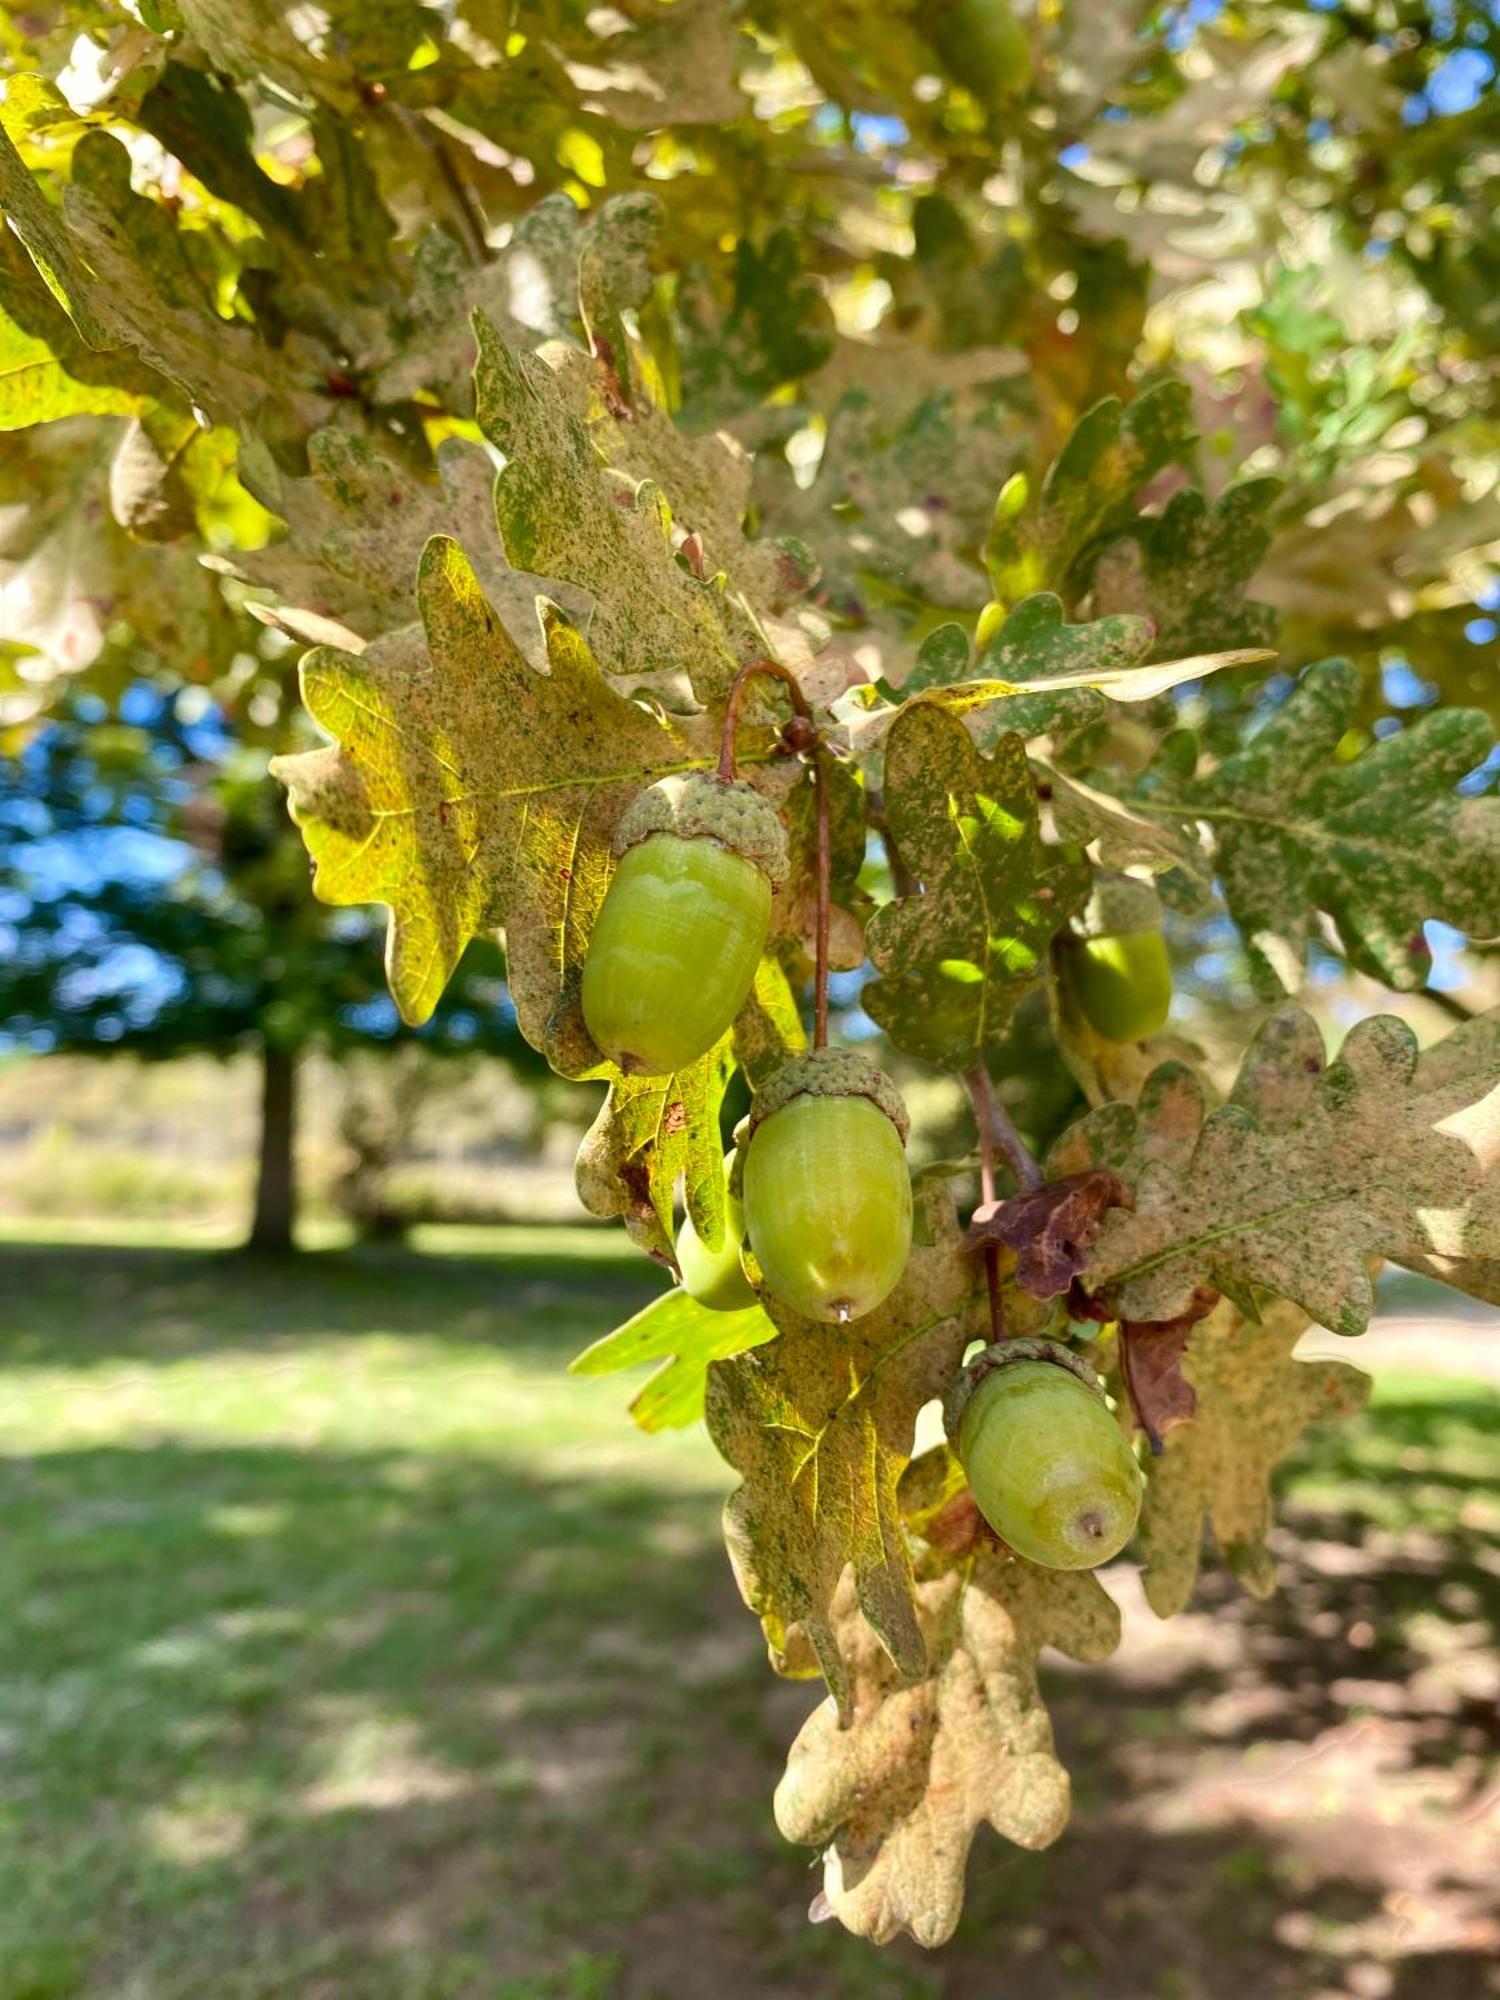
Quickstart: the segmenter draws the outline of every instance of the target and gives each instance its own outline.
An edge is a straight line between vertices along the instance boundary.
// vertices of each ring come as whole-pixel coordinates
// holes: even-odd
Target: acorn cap
[[[669,775],[641,792],[622,815],[614,833],[613,850],[616,856],[656,834],[712,840],[754,863],[777,888],[787,878],[788,846],[785,828],[770,804],[747,781],[722,779],[708,771]]]
[[[944,1430],[950,1441],[956,1441],[965,1407],[981,1382],[1001,1368],[1020,1361],[1040,1361],[1064,1367],[1102,1400],[1103,1390],[1098,1376],[1085,1360],[1060,1343],[1044,1339],[1015,1338],[990,1345],[977,1354],[953,1380],[943,1404]]]
[[[1161,929],[1163,921],[1163,910],[1157,891],[1151,883],[1131,875],[1100,871],[1095,874],[1093,890],[1085,909],[1074,921],[1074,934],[1086,940]]]
[[[791,1059],[780,1066],[756,1094],[750,1115],[752,1133],[764,1120],[799,1096],[865,1096],[877,1105],[894,1124],[904,1144],[909,1132],[909,1118],[902,1097],[890,1079],[869,1059],[852,1050],[825,1048]]]

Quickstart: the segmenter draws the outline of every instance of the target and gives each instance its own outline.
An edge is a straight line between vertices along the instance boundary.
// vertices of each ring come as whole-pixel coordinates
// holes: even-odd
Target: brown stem
[[[996,1203],[995,1146],[985,1107],[986,1096],[994,1096],[990,1080],[981,1063],[963,1077],[974,1109],[979,1141],[981,1189],[981,1200],[987,1211]],[[982,1251],[987,1285],[992,1345],[1001,1341],[1006,1337],[1004,1308],[998,1265],[998,1243],[987,1241]]]
[[[781,680],[788,688],[794,712],[810,724],[814,721],[810,708],[795,676],[783,664],[768,657],[760,657],[747,663],[739,669],[728,695],[721,737],[718,776],[726,782],[736,777],[735,741],[745,690],[753,679],[762,674]]]
[[[476,193],[462,175],[443,135],[423,118],[399,104],[387,102],[385,106],[415,143],[427,153],[450,201],[452,216],[460,234],[461,245],[472,265],[483,265],[491,256],[486,236],[485,216]]]
[[[1452,1019],[1460,1023],[1466,1023],[1478,1018],[1478,1010],[1471,1008],[1456,996],[1438,989],[1426,988],[1421,991],[1420,997],[1427,1000]]]
[[[866,800],[867,819],[879,834],[885,849],[896,895],[903,898],[916,893],[918,886],[917,880],[903,860],[890,828],[882,792],[873,789],[867,791]]]
[[[816,887],[814,1048],[822,1050],[827,1044],[831,903],[831,827],[827,751],[820,743],[811,754],[816,796]]]
[[[980,1137],[981,1157],[998,1152],[1005,1158],[1021,1190],[1032,1191],[1042,1184],[1042,1173],[998,1098],[987,1070],[981,1062],[963,1077],[973,1104]],[[991,1192],[984,1198],[994,1199]]]
[[[816,893],[814,1047],[821,1050],[827,1044],[831,903],[831,815],[827,752],[816,729],[813,713],[795,675],[784,665],[766,656],[747,662],[737,673],[727,698],[718,763],[718,777],[728,783],[736,778],[735,741],[745,691],[751,680],[762,673],[780,680],[788,690],[794,712],[807,726],[815,795],[816,823]]]

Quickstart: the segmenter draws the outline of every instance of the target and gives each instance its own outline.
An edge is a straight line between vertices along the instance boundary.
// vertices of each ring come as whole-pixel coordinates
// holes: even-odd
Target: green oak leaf
[[[1257,648],[1273,643],[1278,618],[1271,606],[1245,599],[1246,588],[1264,560],[1272,538],[1267,515],[1281,491],[1280,481],[1259,477],[1234,484],[1210,504],[1196,488],[1185,488],[1172,495],[1160,514],[1141,516],[1120,540],[1098,554],[1090,573],[1090,603],[1096,612],[1137,613],[1150,619],[1156,630],[1154,652],[1161,657],[1206,648]]]
[[[1440,1240],[1419,1253],[1406,1252],[1395,1259],[1410,1269],[1424,1271],[1472,1297],[1500,1306],[1500,1173],[1490,1173],[1463,1222],[1465,1227],[1448,1241]],[[1500,1065],[1500,1009],[1467,1021],[1424,1051],[1418,1062],[1417,1088],[1427,1094],[1441,1092],[1477,1101]]]
[[[759,1305],[731,1311],[710,1310],[678,1287],[660,1295],[618,1328],[593,1343],[570,1363],[570,1373],[589,1376],[604,1375],[655,1361],[661,1363],[629,1404],[636,1423],[647,1432],[688,1426],[702,1416],[709,1363],[748,1351],[775,1338],[777,1329]]]
[[[634,677],[676,672],[686,677],[700,702],[723,698],[743,658],[750,656],[752,628],[734,615],[715,583],[700,580],[678,561],[671,544],[671,513],[665,497],[647,481],[637,485],[606,469],[552,369],[538,355],[513,352],[482,316],[477,316],[475,392],[478,423],[508,461],[496,484],[496,511],[505,554],[512,565],[572,584],[597,599],[588,641],[604,674]]]
[[[1354,720],[1360,689],[1359,671],[1349,662],[1329,661],[1309,669],[1286,703],[1245,744],[1204,777],[1183,779],[1167,764],[1148,773],[1129,801],[1135,811],[1211,827],[1216,867],[1231,914],[1245,939],[1258,989],[1267,998],[1297,986],[1318,909],[1332,917],[1351,963],[1397,991],[1421,988],[1431,963],[1421,924],[1434,917],[1481,938],[1500,934],[1500,799],[1461,795],[1454,787],[1484,761],[1494,742],[1491,725],[1481,711],[1449,707],[1421,717],[1345,762],[1335,753]]]
[[[1311,1424],[1334,1422],[1360,1409],[1369,1393],[1370,1379],[1357,1369],[1337,1361],[1296,1362],[1291,1353],[1308,1324],[1306,1313],[1287,1301],[1274,1301],[1256,1321],[1226,1299],[1192,1329],[1181,1370],[1197,1398],[1192,1419],[1171,1428],[1151,1469],[1139,1531],[1146,1599],[1159,1617],[1170,1617],[1187,1605],[1198,1573],[1205,1525],[1211,1526],[1222,1562],[1254,1596],[1267,1597],[1275,1587],[1275,1566],[1266,1545],[1272,1517],[1271,1475]]]
[[[727,1034],[719,1044],[687,1069],[658,1077],[623,1075],[610,1064],[588,1071],[611,1078],[608,1095],[580,1147],[576,1164],[576,1187],[583,1206],[597,1217],[623,1220],[633,1239],[661,1261],[670,1262],[673,1251],[675,1185],[681,1176],[687,1210],[706,1243],[714,1249],[722,1242],[726,1212],[720,1110],[733,1064],[732,1037]]]
[[[1176,907],[1201,908],[1212,890],[1212,867],[1192,829],[1139,811],[1130,800],[1120,798],[1038,758],[1036,767],[1050,787],[1054,823],[1061,837],[1094,846],[1100,863],[1117,871],[1143,865],[1154,874],[1173,873],[1173,902]]]
[[[1022,738],[1007,734],[987,758],[977,750],[963,724],[928,701],[908,705],[893,725],[886,745],[885,814],[903,869],[921,887],[881,908],[869,923],[866,945],[880,975],[861,995],[865,1008],[903,1050],[948,1069],[969,1070],[1002,1035],[1020,998],[1045,971],[1051,939],[1087,898],[1091,873],[1077,849],[1049,846],[1041,839],[1036,792]]]
[[[787,383],[796,383],[822,366],[834,346],[831,310],[815,278],[801,273],[796,235],[785,229],[772,231],[760,247],[744,236],[737,241],[727,282],[708,266],[694,263],[683,272],[674,287],[667,321],[671,348],[671,382],[680,419],[689,431],[704,430],[738,416]]]
[[[425,631],[411,625],[378,639],[363,655],[316,647],[302,662],[303,702],[335,746],[276,760],[315,865],[315,893],[329,903],[385,902],[392,912],[386,960],[391,989],[404,1020],[426,1021],[469,939],[504,925],[510,989],[522,1031],[564,1074],[581,1075],[599,1063],[579,1014],[578,987],[587,935],[608,883],[612,827],[635,792],[667,772],[703,767],[712,748],[627,700],[606,681],[581,637],[552,613],[546,623],[550,672],[536,672],[489,603],[466,556],[455,542],[437,536],[423,552],[417,590]]]
[[[1230,1102],[1206,1116],[1202,1085],[1183,1064],[1164,1064],[1147,1079],[1137,1105],[1110,1104],[1069,1129],[1048,1158],[1049,1178],[1097,1165],[1115,1170],[1135,1194],[1135,1210],[1111,1210],[1095,1240],[1082,1283],[1120,1318],[1165,1321],[1187,1310],[1197,1286],[1211,1284],[1250,1311],[1265,1292],[1292,1301],[1336,1333],[1362,1333],[1373,1309],[1372,1266],[1385,1256],[1490,1257],[1500,1251],[1496,1174],[1500,1155],[1500,1038],[1489,1041],[1455,1074],[1424,1085],[1412,1030],[1391,1015],[1370,1017],[1351,1030],[1336,1061],[1326,1062],[1320,1029],[1310,1016],[1290,1006],[1270,1018],[1246,1052]]]
[[[762,1621],[774,1665],[795,1672],[808,1648],[846,1714],[854,1687],[831,1610],[841,1575],[852,1563],[858,1604],[901,1672],[916,1677],[926,1671],[925,1644],[914,1602],[912,1565],[901,1527],[897,1486],[912,1453],[915,1421],[922,1406],[945,1392],[968,1344],[987,1324],[982,1294],[947,1188],[929,1181],[921,1190],[928,1241],[915,1243],[902,1282],[878,1310],[837,1330],[803,1319],[767,1297],[780,1339],[710,1367],[705,1417],[712,1440],[743,1480],[725,1507],[726,1537],[743,1596]]]
[[[995,599],[1008,608],[1035,591],[1053,589],[1068,597],[1067,586],[1081,557],[1100,539],[1131,523],[1135,495],[1167,466],[1184,458],[1196,438],[1188,388],[1180,382],[1163,382],[1126,405],[1111,397],[1094,406],[1079,422],[1032,500],[1024,475],[1018,475],[1002,489],[984,553]]]
[[[107,295],[57,209],[48,200],[19,154],[4,124],[0,122],[0,210],[29,253],[50,292],[66,308],[83,341],[91,348],[105,350],[127,344],[125,330],[111,306]],[[10,89],[23,79],[8,78]]]
[[[1060,1837],[1070,1813],[1070,1787],[1038,1685],[1037,1658],[1045,1645],[1086,1663],[1107,1659],[1120,1641],[1119,1611],[1092,1574],[1048,1571],[987,1547],[962,1567],[941,1572],[917,1584],[917,1619],[928,1662],[924,1677],[907,1681],[862,1617],[852,1580],[842,1583],[832,1605],[832,1624],[853,1685],[846,1720],[823,1702],[801,1727],[774,1799],[777,1824],[785,1838],[823,1850],[823,1889],[812,1914],[833,1914],[851,1931],[881,1945],[906,1930],[923,1946],[938,1947],[952,1935],[961,1913],[967,1860],[975,1834],[985,1821],[1023,1849],[1042,1849]]]
[[[1106,698],[1093,683],[1096,676],[1139,664],[1151,650],[1151,631],[1145,621],[1123,615],[1081,624],[1066,623],[1060,598],[1041,591],[1018,604],[973,664],[967,635],[959,625],[940,626],[923,644],[915,666],[902,683],[898,700],[924,691],[981,679],[1014,683],[1021,691],[994,701],[984,713],[979,739],[988,743],[1009,729],[1025,737],[1076,730],[1105,712]],[[1029,694],[1023,690],[1032,679],[1059,675],[1079,677],[1080,682],[1052,692]]]
[[[74,377],[56,355],[54,343],[31,334],[0,310],[0,431],[11,432],[72,415],[129,415],[139,408],[140,398],[128,390],[105,381],[92,382]]]

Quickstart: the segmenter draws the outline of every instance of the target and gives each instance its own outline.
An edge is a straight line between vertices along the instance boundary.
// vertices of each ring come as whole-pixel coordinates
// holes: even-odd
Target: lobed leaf
[[[1258,1321],[1226,1299],[1192,1329],[1181,1371],[1197,1402],[1193,1416],[1167,1431],[1160,1456],[1152,1462],[1139,1532],[1146,1599],[1161,1618],[1185,1608],[1197,1577],[1205,1524],[1212,1528],[1223,1564],[1256,1596],[1268,1596],[1275,1586],[1274,1566],[1266,1545],[1272,1514],[1270,1476],[1310,1424],[1336,1421],[1360,1409],[1369,1391],[1369,1378],[1343,1362],[1295,1362],[1291,1353],[1308,1324],[1307,1314],[1285,1299],[1272,1303]]]
[[[581,1075],[599,1062],[577,1009],[584,942],[607,884],[612,828],[634,792],[663,774],[709,762],[682,730],[648,714],[609,686],[580,636],[554,616],[546,623],[550,672],[536,672],[491,606],[459,545],[438,536],[424,550],[417,589],[424,624],[388,634],[359,656],[324,647],[307,654],[301,672],[304,703],[336,747],[278,759],[273,769],[288,787],[315,866],[314,890],[327,903],[385,902],[391,911],[386,968],[402,1017],[415,1025],[427,1019],[470,938],[506,927],[510,990],[523,1033],[566,1074]]]
[[[653,1361],[662,1362],[629,1405],[638,1426],[649,1432],[689,1425],[703,1415],[709,1362],[734,1356],[776,1338],[776,1327],[759,1305],[732,1311],[711,1310],[677,1287],[660,1295],[629,1320],[585,1349],[570,1364],[570,1373],[591,1376],[607,1374]]]
[[[506,464],[496,483],[496,512],[506,556],[511,565],[561,580],[593,596],[597,605],[588,628],[589,642],[604,674],[635,677],[676,671],[687,677],[700,703],[723,698],[754,638],[747,624],[737,622],[716,585],[695,578],[676,558],[671,541],[671,512],[664,495],[649,483],[626,482],[606,469],[552,369],[540,355],[513,352],[483,316],[477,316],[475,394],[478,421],[491,441],[505,453]]]
[[[1037,1659],[1044,1644],[1091,1663],[1108,1657],[1119,1641],[1119,1613],[1093,1574],[1048,1571],[986,1548],[966,1564],[917,1585],[917,1617],[929,1664],[924,1678],[908,1685],[860,1615],[852,1580],[842,1583],[831,1610],[840,1652],[850,1663],[852,1689],[848,1718],[842,1724],[831,1699],[814,1711],[795,1740],[775,1800],[776,1821],[785,1838],[823,1848],[824,1887],[813,1914],[833,1914],[851,1931],[881,1945],[905,1930],[924,1946],[938,1947],[952,1935],[961,1912],[966,1864],[975,1833],[985,1821],[1018,1846],[1038,1850],[1057,1839],[1067,1823],[1071,1792],[1037,1682]]]
[[[1125,406],[1112,397],[1099,403],[1080,420],[1032,502],[1022,482],[1003,489],[985,552],[995,599],[1009,607],[1036,590],[1063,590],[1071,571],[1091,542],[1131,520],[1134,495],[1165,468],[1183,457],[1196,439],[1187,385],[1165,381]]]
[[[1246,744],[1205,777],[1183,779],[1167,767],[1148,774],[1131,803],[1153,816],[1206,822],[1212,830],[1215,864],[1231,914],[1245,938],[1258,989],[1270,998],[1297,986],[1319,909],[1332,917],[1351,963],[1397,991],[1421,987],[1431,964],[1421,924],[1434,917],[1480,938],[1500,935],[1500,799],[1462,795],[1454,787],[1486,760],[1494,739],[1489,721],[1477,710],[1444,709],[1419,718],[1345,762],[1337,753],[1355,718],[1361,680],[1352,663],[1335,661],[1311,667],[1287,702]]]
[[[839,1329],[800,1318],[771,1298],[765,1303],[781,1337],[763,1348],[710,1366],[706,1410],[709,1435],[743,1480],[725,1507],[726,1536],[742,1594],[763,1623],[774,1664],[786,1671],[797,1626],[842,1709],[848,1710],[852,1683],[831,1610],[842,1573],[852,1563],[857,1601],[902,1674],[924,1673],[924,1642],[914,1602],[912,1567],[900,1523],[896,1489],[911,1455],[916,1413],[946,1390],[969,1340],[981,1333],[985,1315],[948,1190],[930,1182],[924,1190],[929,1241],[915,1244],[903,1280],[878,1310]]]
[[[1022,738],[1006,735],[990,757],[981,756],[962,724],[926,699],[906,706],[890,731],[885,759],[885,812],[902,866],[921,887],[878,910],[867,930],[867,950],[881,976],[863,990],[863,1005],[901,1047],[922,1059],[966,1070],[1003,1034],[1016,1004],[1045,969],[1051,938],[1088,897],[1089,871],[1076,850],[1046,846],[1041,837],[1036,794]]]
[[[705,1242],[714,1247],[721,1243],[726,1212],[720,1110],[733,1063],[732,1038],[728,1036],[689,1068],[664,1077],[626,1076],[609,1066],[610,1087],[605,1101],[579,1148],[575,1182],[582,1205],[597,1217],[623,1220],[633,1239],[661,1261],[672,1263],[674,1238],[674,1190],[681,1176],[686,1207]]]
[[[1394,1016],[1372,1017],[1351,1030],[1336,1061],[1327,1064],[1317,1023],[1289,1007],[1268,1020],[1246,1054],[1229,1104],[1206,1116],[1202,1085],[1183,1064],[1165,1064],[1148,1078],[1136,1107],[1113,1104],[1087,1117],[1061,1138],[1049,1162],[1050,1175],[1108,1166],[1136,1196],[1134,1211],[1111,1210],[1102,1223],[1082,1282],[1119,1318],[1146,1321],[1170,1320],[1187,1310],[1197,1287],[1210,1284],[1250,1310],[1258,1293],[1290,1300],[1337,1333],[1363,1332],[1373,1307],[1371,1265],[1382,1257],[1490,1257],[1500,1250],[1500,1037],[1476,1038],[1469,1061],[1434,1085],[1424,1083],[1411,1030]]]

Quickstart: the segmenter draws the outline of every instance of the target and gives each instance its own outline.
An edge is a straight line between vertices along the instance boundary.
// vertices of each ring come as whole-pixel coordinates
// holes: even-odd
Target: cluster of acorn
[[[597,1046],[627,1075],[666,1075],[691,1065],[720,1041],[748,1000],[769,934],[773,895],[788,871],[786,831],[771,805],[748,783],[702,772],[666,777],[637,797],[615,830],[616,868],[594,926],[581,982],[584,1020]],[[905,1153],[908,1119],[898,1090],[882,1071],[857,1052],[823,1048],[786,1061],[757,1092],[745,1138],[725,1160],[729,1199],[724,1242],[714,1252],[686,1219],[675,1244],[683,1289],[707,1309],[736,1311],[758,1303],[742,1257],[747,1251],[766,1291],[809,1320],[846,1324],[876,1310],[900,1282],[911,1247],[913,1204]],[[1133,1453],[1087,1364],[1053,1341],[1007,1341],[972,1360],[948,1400],[948,1423],[977,1504],[996,1532],[1021,1555],[1052,1568],[1089,1568],[1117,1554],[1135,1528],[1144,1484]],[[1160,1026],[1169,992],[1164,947],[1140,934],[1082,940],[1069,973],[1079,1004],[1100,1033],[1139,1035]]]

